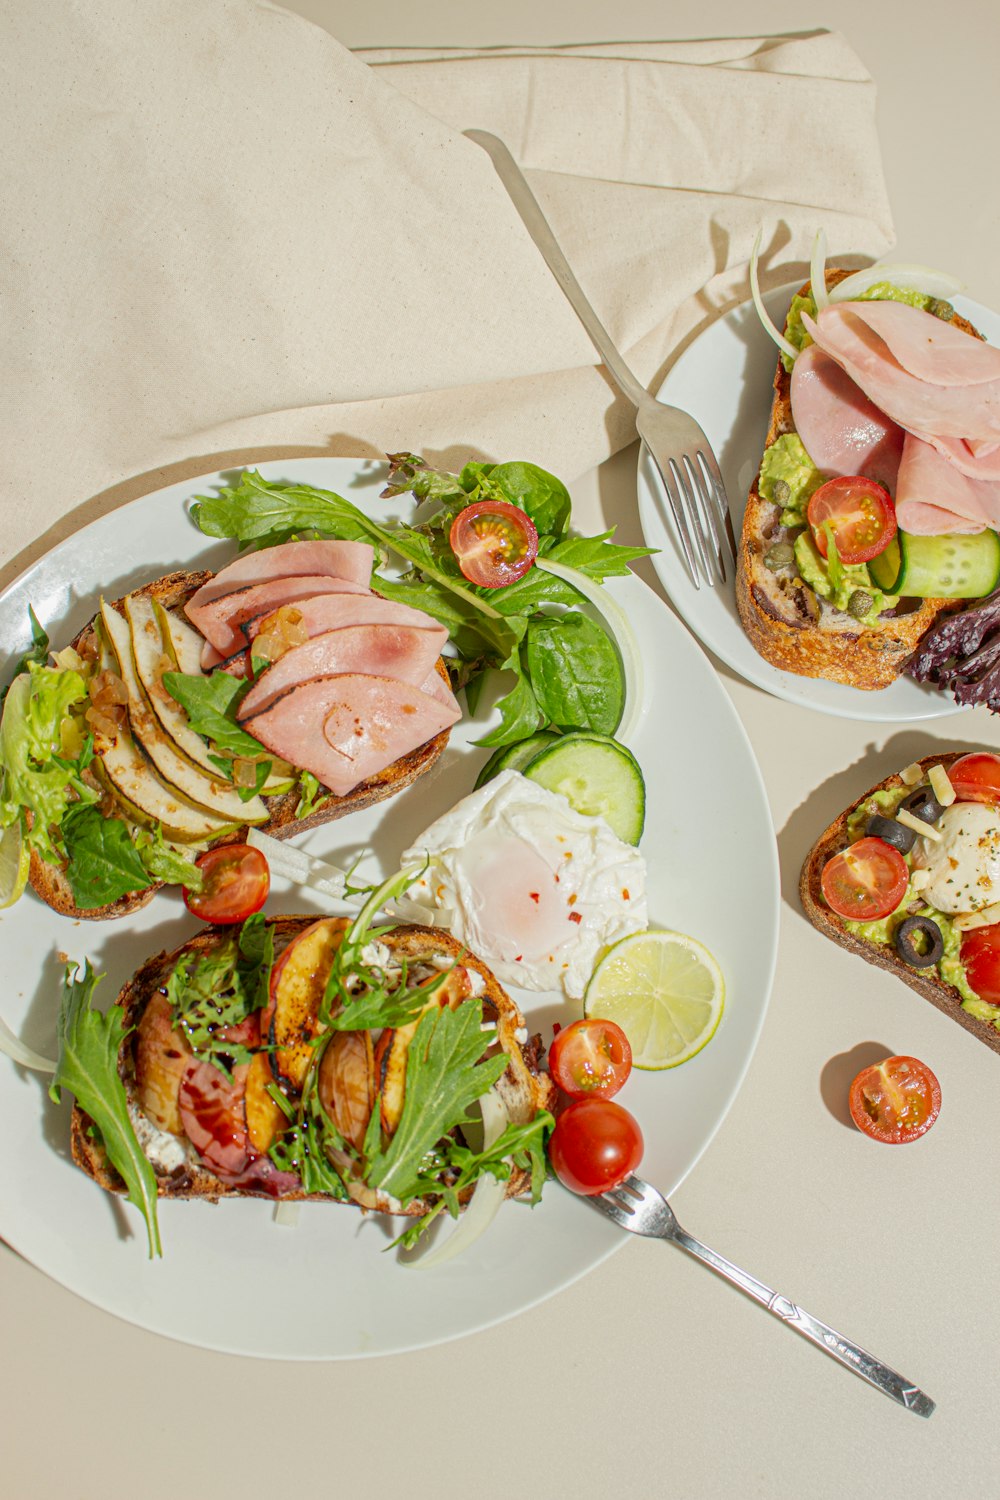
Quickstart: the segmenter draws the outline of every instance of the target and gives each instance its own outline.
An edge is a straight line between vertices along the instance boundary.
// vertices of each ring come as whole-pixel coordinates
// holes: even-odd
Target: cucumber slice
[[[545,730],[517,743],[500,747],[483,766],[475,782],[474,789],[478,789],[494,778],[501,770],[520,770],[543,748],[556,742],[560,737]]]
[[[1000,539],[994,530],[986,530],[980,533],[919,536],[899,532],[883,553],[869,562],[868,568],[874,583],[887,593],[919,598],[946,598],[965,599],[980,598],[992,593],[1000,581]]]
[[[624,842],[637,845],[642,834],[645,808],[645,788],[641,769],[632,753],[610,736],[582,732],[566,734],[542,750],[521,769],[525,776],[548,790],[563,794],[577,813],[601,817]]]

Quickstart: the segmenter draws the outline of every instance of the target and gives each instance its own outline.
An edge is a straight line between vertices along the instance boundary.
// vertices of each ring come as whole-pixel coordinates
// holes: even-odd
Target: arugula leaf
[[[167,980],[166,993],[172,1007],[172,1023],[184,1033],[193,1051],[231,1077],[230,1067],[251,1061],[252,1051],[246,1046],[218,1035],[223,1029],[237,1026],[255,1011],[263,1008],[268,1003],[270,978],[274,957],[273,932],[259,912],[246,920],[237,936],[230,935],[219,945],[197,956],[189,954],[180,960]]]
[[[624,680],[620,660],[614,645],[602,627],[583,614],[572,612],[557,618],[543,616],[529,624],[525,649],[528,670],[543,716],[561,728],[587,730],[612,736],[621,719],[625,699]]]
[[[118,1072],[118,1055],[126,1033],[122,1010],[116,1003],[105,1015],[91,1008],[92,994],[99,980],[87,960],[81,979],[78,965],[66,966],[58,1023],[59,1054],[49,1093],[55,1103],[59,1103],[64,1086],[73,1093],[79,1106],[94,1120],[109,1160],[126,1183],[128,1199],[142,1212],[146,1223],[150,1258],[162,1254],[157,1217],[157,1183],[153,1168],[139,1145],[129,1116],[125,1090]]]
[[[177,672],[163,673],[163,686],[187,713],[192,730],[212,742],[218,748],[245,757],[254,757],[263,753],[264,747],[237,724],[235,717],[237,707],[252,685],[248,680],[238,679],[223,671],[217,670],[205,677],[197,677]]]
[[[106,817],[96,805],[75,804],[67,811],[61,824],[68,862],[66,872],[76,905],[82,910],[92,910],[107,905],[128,894],[148,888],[153,882],[124,822],[116,817]]]
[[[386,1151],[377,1153],[370,1167],[367,1181],[398,1198],[404,1205],[420,1194],[424,1160],[449,1130],[468,1121],[467,1107],[487,1092],[508,1066],[505,1054],[485,1059],[491,1038],[482,1032],[482,1004],[480,999],[468,999],[455,1009],[431,1009],[422,1016],[410,1046],[407,1059],[405,1098],[399,1125]]]
[[[299,787],[299,798],[295,811],[295,818],[302,821],[311,814],[320,800],[327,794],[327,789],[323,787],[316,776],[310,771],[304,770],[299,773],[298,783]]]
[[[298,1176],[305,1191],[326,1193],[338,1201],[347,1201],[349,1196],[342,1177],[330,1160],[326,1148],[328,1144],[335,1149],[344,1149],[344,1144],[335,1127],[323,1110],[316,1093],[312,1091],[305,1101],[301,1118],[270,1147],[268,1155],[278,1169]]]

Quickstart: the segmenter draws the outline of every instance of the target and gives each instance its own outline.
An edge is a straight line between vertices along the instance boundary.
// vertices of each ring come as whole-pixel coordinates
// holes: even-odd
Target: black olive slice
[[[917,835],[915,831],[894,820],[875,813],[869,818],[865,831],[867,835],[879,838],[905,855],[911,851],[915,843]]]
[[[940,928],[932,919],[922,916],[912,916],[903,921],[896,930],[894,940],[897,953],[910,967],[925,968],[936,964],[943,952],[944,944]],[[917,946],[918,934],[924,939],[921,945]]]
[[[930,786],[922,786],[907,796],[901,803],[901,807],[906,809],[914,816],[929,824],[935,824],[940,818],[944,810],[943,806],[936,798]]]

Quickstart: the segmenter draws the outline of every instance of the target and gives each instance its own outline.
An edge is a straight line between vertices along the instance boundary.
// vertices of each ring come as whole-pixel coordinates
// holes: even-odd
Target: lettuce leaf
[[[26,841],[48,862],[57,862],[62,856],[59,828],[71,800],[89,804],[96,801],[99,794],[82,780],[82,773],[93,754],[92,740],[88,737],[82,752],[74,761],[62,755],[62,727],[76,706],[87,700],[87,688],[81,675],[75,671],[45,667],[31,661],[26,672],[15,678],[6,696],[0,728],[0,826],[9,826],[27,811],[33,816],[24,820]]]

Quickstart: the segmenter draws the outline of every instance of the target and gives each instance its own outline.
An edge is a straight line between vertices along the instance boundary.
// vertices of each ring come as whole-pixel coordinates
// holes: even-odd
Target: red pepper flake
[[[537,905],[540,901],[540,892],[529,892],[529,896]]]
[[[582,922],[582,914],[575,911],[570,911],[568,918],[570,921],[578,924]]]
[[[630,894],[628,889],[623,889],[621,893],[622,899],[626,901],[630,899]]]
[[[514,962],[521,962],[523,956],[519,954],[515,958]]]

